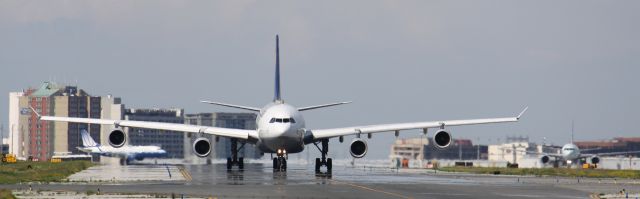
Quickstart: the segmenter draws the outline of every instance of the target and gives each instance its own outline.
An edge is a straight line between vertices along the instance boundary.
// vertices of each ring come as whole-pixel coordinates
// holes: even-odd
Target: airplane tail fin
[[[274,98],[274,102],[277,102],[283,100],[281,99],[280,80],[280,73],[279,54],[279,37],[280,36],[276,35],[276,58],[275,75],[275,79]]]
[[[98,146],[98,145],[89,134],[87,130],[83,129],[81,131],[82,145],[85,147],[93,147]]]
[[[572,119],[572,125],[571,129],[572,127],[571,132],[571,144],[575,143],[574,142],[574,122]]]

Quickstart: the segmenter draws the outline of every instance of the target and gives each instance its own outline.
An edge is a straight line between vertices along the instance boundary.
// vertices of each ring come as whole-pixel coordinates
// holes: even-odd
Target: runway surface
[[[578,181],[570,178],[546,178],[507,176],[495,176],[443,173],[436,173],[426,170],[397,170],[381,168],[355,168],[343,166],[335,166],[332,176],[316,176],[311,165],[291,165],[286,173],[272,171],[269,166],[261,164],[247,164],[244,171],[227,171],[224,164],[192,165],[183,166],[147,165],[128,166],[117,169],[106,166],[97,167],[74,175],[78,179],[83,179],[77,176],[91,176],[91,183],[84,179],[77,182],[44,185],[36,184],[31,185],[34,190],[63,190],[83,192],[99,190],[103,193],[122,193],[183,195],[195,197],[234,198],[588,198],[590,193],[615,192],[624,189],[638,192],[640,185],[632,181],[596,181],[595,179]],[[28,185],[0,185],[0,188],[27,189]],[[123,172],[128,174],[115,180],[113,176],[122,176]],[[153,178],[142,178],[152,173]]]

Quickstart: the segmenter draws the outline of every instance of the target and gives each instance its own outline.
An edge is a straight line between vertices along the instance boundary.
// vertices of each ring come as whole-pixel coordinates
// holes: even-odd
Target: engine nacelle
[[[108,138],[108,142],[111,146],[115,148],[119,148],[125,145],[126,141],[126,134],[120,129],[115,129],[109,134]]]
[[[355,158],[361,158],[365,156],[367,152],[368,149],[366,141],[361,139],[356,138],[356,139],[353,140],[350,145],[350,154]]]
[[[545,155],[540,158],[540,162],[544,164],[548,163],[550,161],[550,157]]]
[[[206,157],[210,154],[211,150],[211,146],[210,141],[206,138],[201,138],[203,137],[196,139],[193,143],[193,152],[199,157]]]
[[[600,162],[600,158],[598,156],[594,156],[590,158],[591,163],[594,164],[598,164]]]
[[[433,138],[434,142],[434,146],[440,149],[442,149],[446,148],[451,145],[452,139],[451,134],[448,132],[444,130],[440,130],[435,133]]]

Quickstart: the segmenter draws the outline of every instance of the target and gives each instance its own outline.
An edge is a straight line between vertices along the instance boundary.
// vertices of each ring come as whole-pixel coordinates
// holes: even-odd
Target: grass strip
[[[538,176],[550,176],[573,177],[602,178],[615,178],[636,179],[640,179],[640,171],[636,170],[616,170],[594,169],[547,168],[505,168],[483,167],[444,167],[437,170],[449,172],[460,172],[482,174],[509,175]]]
[[[24,182],[59,182],[66,178],[70,175],[88,168],[94,165],[89,161],[66,161],[58,163],[44,162],[21,162],[6,164],[0,164],[0,184],[12,184]]]

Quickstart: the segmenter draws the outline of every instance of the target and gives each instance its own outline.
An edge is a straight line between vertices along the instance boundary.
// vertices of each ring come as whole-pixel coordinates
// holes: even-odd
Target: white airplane
[[[211,151],[211,141],[201,135],[207,134],[231,138],[231,151],[232,157],[227,158],[227,168],[231,169],[235,164],[243,170],[243,158],[238,157],[238,141],[243,146],[247,143],[254,144],[264,153],[274,153],[278,156],[273,158],[273,165],[274,171],[286,171],[286,164],[287,154],[302,152],[307,144],[313,144],[321,151],[321,157],[315,159],[315,172],[320,173],[320,167],[326,167],[326,172],[331,174],[332,166],[332,159],[327,157],[329,139],[336,138],[343,142],[343,136],[353,135],[357,137],[350,143],[350,152],[353,157],[358,158],[364,157],[367,151],[366,141],[360,138],[364,134],[371,138],[372,133],[389,132],[394,132],[397,137],[400,130],[422,129],[425,134],[430,127],[438,129],[434,136],[434,145],[439,148],[444,148],[449,146],[452,140],[451,134],[444,128],[451,126],[512,122],[517,122],[526,110],[526,108],[518,115],[514,117],[462,120],[450,120],[358,126],[328,129],[307,129],[301,112],[349,103],[351,102],[342,102],[297,108],[287,103],[281,98],[280,81],[279,46],[279,40],[276,34],[275,95],[274,100],[262,108],[250,107],[217,102],[201,101],[205,103],[253,111],[259,113],[256,121],[257,129],[253,130],[235,129],[184,124],[104,119],[42,116],[31,107],[33,111],[40,120],[49,121],[69,122],[108,125],[114,128],[108,139],[110,145],[117,148],[123,146],[126,141],[126,136],[122,128],[127,127],[155,129],[193,133],[197,133],[200,137],[193,142],[193,150],[196,155],[202,157],[208,156]]]
[[[551,162],[551,158],[556,159],[553,161],[564,161],[567,165],[578,164],[584,162],[588,159],[591,164],[598,164],[600,161],[600,157],[607,156],[627,155],[628,154],[640,153],[640,151],[611,152],[609,153],[582,153],[588,151],[598,150],[601,148],[587,149],[580,150],[578,146],[572,142],[562,146],[560,149],[561,150],[560,154],[541,154],[540,161],[544,164]]]
[[[121,147],[103,146],[95,142],[94,140],[84,128],[81,132],[82,143],[83,147],[76,147],[80,150],[87,153],[96,154],[103,156],[110,157],[120,157],[120,165],[129,164],[133,160],[141,161],[145,158],[153,158],[164,157],[168,154],[166,151],[157,146],[125,146]]]
[[[542,155],[539,160],[544,164],[550,163],[551,158],[554,158],[555,162],[561,161],[566,163],[569,166],[573,164],[579,164],[586,161],[588,159],[591,164],[598,164],[600,161],[600,157],[605,156],[613,156],[640,153],[640,151],[611,152],[609,153],[584,153],[582,152],[598,150],[601,148],[597,148],[585,149],[581,150],[578,146],[574,144],[574,125],[572,121],[571,142],[564,145],[559,149],[561,150],[559,154],[552,154],[532,152],[531,153]],[[546,146],[545,147],[557,148],[558,147]]]

